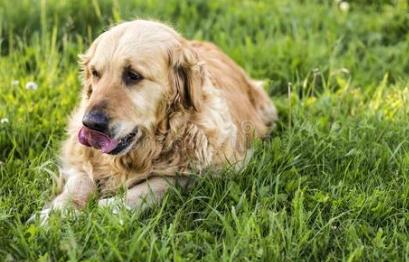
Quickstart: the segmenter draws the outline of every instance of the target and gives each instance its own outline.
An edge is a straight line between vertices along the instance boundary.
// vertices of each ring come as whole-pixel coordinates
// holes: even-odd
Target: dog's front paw
[[[36,221],[37,217],[38,217],[40,224],[41,225],[43,226],[47,224],[50,214],[52,210],[51,208],[44,208],[39,212],[34,213],[27,221],[27,223],[32,223]]]
[[[74,208],[57,206],[53,205],[52,206],[48,206],[43,208],[40,212],[35,212],[27,221],[27,223],[33,223],[38,220],[41,226],[45,226],[48,222],[50,217],[53,212],[56,212],[61,215],[61,217],[65,218],[66,217],[74,217],[76,218],[79,214],[79,210],[78,210]]]
[[[124,201],[124,200],[118,197],[112,197],[110,198],[102,199],[98,201],[98,206],[103,208],[107,208],[111,210],[113,214],[117,216],[119,220],[118,220],[121,225],[124,224],[124,220],[120,212],[124,208],[129,210],[130,208]]]
[[[121,208],[125,208],[129,209],[129,208],[124,202],[124,200],[118,197],[113,197],[109,198],[101,199],[98,201],[98,206],[103,208],[107,208],[111,209],[114,214],[118,214]]]

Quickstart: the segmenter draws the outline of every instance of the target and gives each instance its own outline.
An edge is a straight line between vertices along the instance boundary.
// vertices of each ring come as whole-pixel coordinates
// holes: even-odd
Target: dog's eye
[[[126,85],[130,85],[134,84],[139,81],[142,80],[143,77],[139,74],[131,70],[125,70],[123,77],[123,79]]]
[[[92,69],[91,70],[92,76],[98,79],[99,77],[100,79],[100,73],[94,68]]]

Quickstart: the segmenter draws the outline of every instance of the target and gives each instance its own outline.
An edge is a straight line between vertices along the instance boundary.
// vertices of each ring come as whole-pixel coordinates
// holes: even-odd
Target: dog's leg
[[[139,184],[127,190],[127,191],[123,200],[113,197],[99,200],[99,206],[104,207],[108,206],[114,208],[114,212],[117,211],[118,204],[123,204],[126,208],[130,209],[135,208],[142,210],[153,205],[161,200],[166,192],[169,188],[177,183],[184,187],[188,184],[188,177],[153,177],[144,182]]]
[[[71,173],[68,177],[66,182],[64,186],[63,192],[54,199],[51,203],[52,208],[60,209],[65,207],[70,204],[77,208],[84,208],[91,194],[96,191],[96,186],[94,182],[87,174],[83,173]]]
[[[66,176],[66,182],[63,189],[63,192],[57,196],[54,200],[45,206],[40,213],[40,220],[43,225],[47,222],[49,215],[52,210],[62,210],[66,208],[71,206],[75,208],[84,208],[91,194],[95,192],[96,188],[95,184],[91,178],[87,174],[79,172],[72,172]],[[35,220],[35,214],[29,219],[31,220]]]

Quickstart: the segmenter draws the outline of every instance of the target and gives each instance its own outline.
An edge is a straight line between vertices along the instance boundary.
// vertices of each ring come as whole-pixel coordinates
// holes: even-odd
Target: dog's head
[[[189,47],[186,41],[171,28],[162,24],[149,21],[138,20],[117,25],[98,37],[85,54],[81,56],[81,63],[84,74],[84,87],[83,98],[84,114],[82,120],[83,127],[79,130],[78,137],[81,144],[99,149],[105,153],[123,155],[130,151],[134,145],[142,140],[144,136],[153,134],[157,126],[169,110],[178,110],[190,111],[199,110],[200,106],[201,88],[203,77],[196,52]]]

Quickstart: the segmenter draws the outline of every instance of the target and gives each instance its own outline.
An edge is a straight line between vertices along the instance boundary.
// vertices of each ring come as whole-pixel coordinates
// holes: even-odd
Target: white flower
[[[9,119],[7,118],[3,118],[1,119],[0,120],[0,124],[5,124],[9,123]]]
[[[12,80],[11,84],[12,86],[16,86],[19,85],[19,80]]]
[[[348,2],[344,1],[342,1],[341,3],[340,1],[339,7],[341,11],[346,12],[349,10],[350,6]]]
[[[26,89],[32,90],[36,90],[38,88],[38,84],[34,82],[30,81],[31,82],[27,82],[25,88],[26,86]]]

